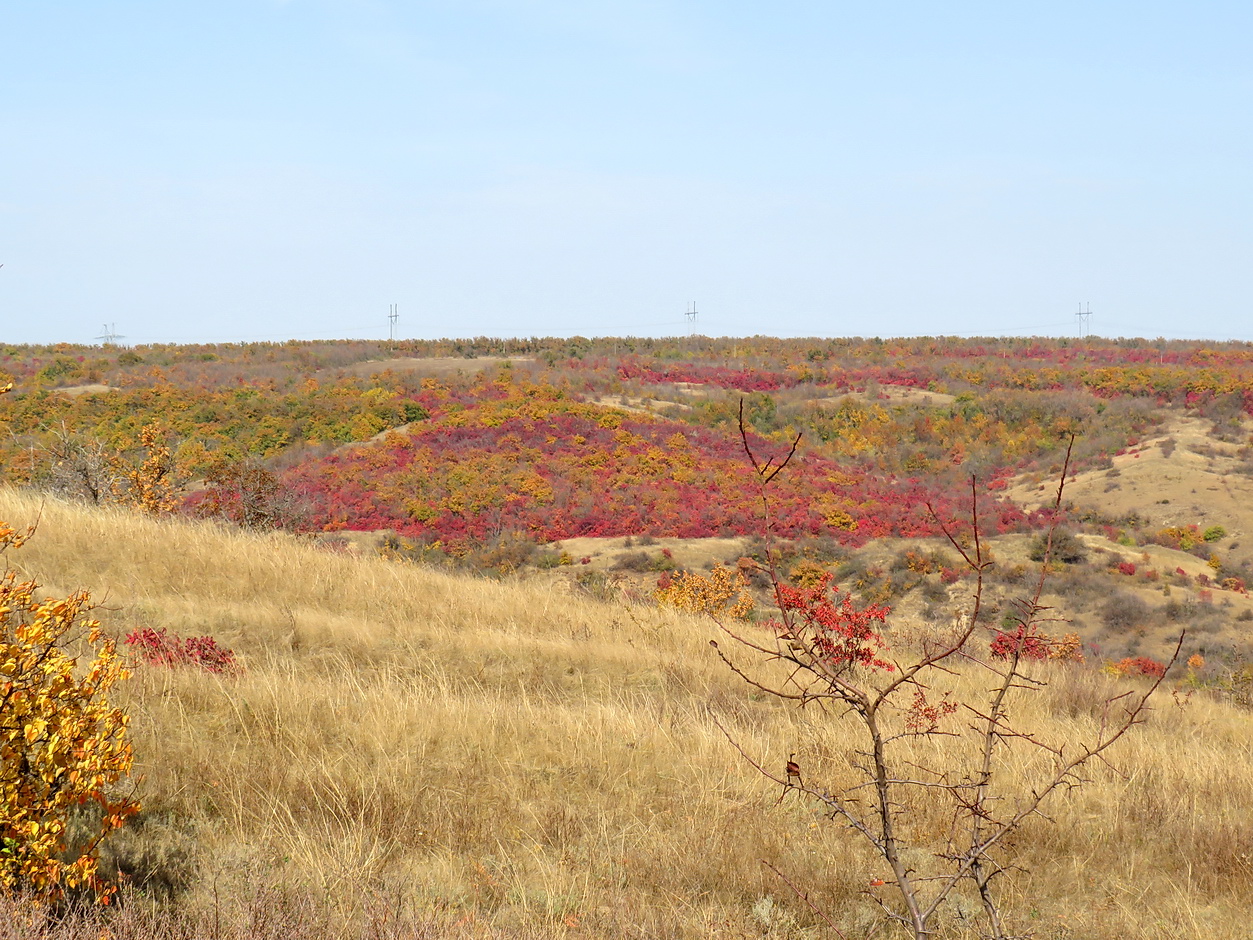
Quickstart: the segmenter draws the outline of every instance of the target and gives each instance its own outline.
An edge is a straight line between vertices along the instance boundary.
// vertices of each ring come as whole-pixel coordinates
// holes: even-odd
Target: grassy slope
[[[260,537],[75,508],[0,489],[0,517],[17,525],[41,517],[38,537],[10,560],[57,591],[86,586],[104,603],[102,618],[117,633],[145,624],[214,637],[239,652],[248,670],[236,680],[144,667],[128,690],[145,816],[114,845],[120,859],[140,877],[189,880],[182,904],[240,924],[282,892],[322,911],[341,932],[363,931],[380,898],[399,897],[454,935],[603,936],[819,935],[810,916],[759,863],[765,858],[808,888],[852,936],[863,936],[874,912],[865,885],[883,872],[847,836],[794,797],[776,805],[777,791],[740,760],[710,720],[715,716],[769,766],[796,751],[811,776],[840,774],[850,745],[836,721],[758,701],[709,654],[709,624],[655,610],[598,604],[540,583],[501,584],[328,552],[278,536]],[[1119,773],[1094,766],[1091,784],[1052,805],[1057,824],[1035,820],[1019,843],[1028,870],[1008,883],[1009,905],[1021,923],[1048,937],[1245,937],[1253,847],[1245,812],[1253,797],[1248,714],[1198,698],[1177,709],[1165,695],[1154,717],[1116,755]],[[1020,706],[1023,721],[1047,730],[1089,728],[1106,679],[1094,674],[1058,672],[1053,688]],[[922,805],[911,824],[935,828],[942,820]],[[752,905],[766,895],[779,902],[770,918]]]
[[[1211,422],[1168,409],[1164,427],[1130,451],[1112,457],[1110,469],[1080,472],[1066,486],[1067,501],[1080,507],[1096,509],[1112,519],[1135,512],[1152,528],[1198,524],[1202,529],[1221,524],[1228,536],[1214,546],[1225,557],[1234,560],[1253,559],[1253,545],[1241,551],[1236,543],[1253,531],[1253,480],[1241,469],[1248,446],[1220,441],[1210,432]],[[1035,472],[1018,478],[1005,494],[1017,504],[1031,508],[1050,504],[1057,484]],[[1253,433],[1253,425],[1244,422],[1244,430]],[[1162,445],[1168,440],[1171,446],[1164,451]]]

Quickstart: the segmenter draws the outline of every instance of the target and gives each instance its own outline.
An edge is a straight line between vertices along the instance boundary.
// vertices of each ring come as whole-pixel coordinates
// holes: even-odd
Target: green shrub
[[[1072,532],[1059,528],[1053,532],[1051,559],[1067,564],[1077,564],[1086,560],[1087,550],[1083,542]],[[1042,533],[1033,540],[1029,549],[1029,557],[1032,561],[1039,562],[1043,561],[1048,547],[1048,533]]]
[[[648,553],[643,551],[623,553],[617,557],[611,566],[612,570],[642,573],[652,571],[652,560]]]

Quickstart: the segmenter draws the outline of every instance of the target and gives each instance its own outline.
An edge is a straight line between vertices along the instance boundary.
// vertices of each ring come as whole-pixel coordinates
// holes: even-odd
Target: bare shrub
[[[611,570],[638,573],[645,573],[653,570],[653,558],[645,551],[636,551],[622,554],[616,557],[611,566]]]
[[[1141,624],[1149,618],[1150,612],[1148,604],[1137,596],[1124,591],[1117,591],[1100,607],[1100,615],[1103,622],[1109,627],[1118,629],[1127,628]]]

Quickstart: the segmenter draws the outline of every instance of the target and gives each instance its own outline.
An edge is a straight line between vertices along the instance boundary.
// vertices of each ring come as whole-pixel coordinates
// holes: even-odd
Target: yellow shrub
[[[753,601],[746,589],[746,581],[742,572],[719,565],[713,569],[708,577],[689,572],[680,572],[674,576],[669,586],[658,590],[655,595],[658,602],[683,610],[717,617],[727,614],[736,619],[745,619],[754,607]]]
[[[101,635],[99,622],[86,616],[91,604],[87,592],[76,592],[64,598],[42,598],[34,580],[20,581],[11,569],[0,574],[0,892],[28,891],[46,898],[59,898],[66,887],[89,887],[104,901],[111,891],[97,876],[97,852],[100,841],[139,809],[137,803],[109,792],[131,768],[132,754],[126,735],[127,715],[107,702],[111,686],[128,676],[113,641]],[[69,816],[92,804],[99,828],[82,844],[66,845]],[[20,547],[29,535],[0,522],[0,552]],[[82,664],[75,649],[90,651],[91,660]]]

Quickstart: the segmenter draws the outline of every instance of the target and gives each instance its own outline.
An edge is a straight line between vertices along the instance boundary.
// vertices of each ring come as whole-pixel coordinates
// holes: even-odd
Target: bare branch
[[[777,466],[771,466],[776,458],[772,457],[762,464],[753,452],[749,440],[744,418],[744,400],[741,396],[739,401],[738,426],[743,448],[753,468],[761,478],[762,486],[768,484],[789,464],[797,449],[803,434],[798,433],[793,441],[787,454]]]
[[[769,862],[762,858],[761,863],[769,869],[793,891],[800,900],[808,906],[811,910],[825,921],[841,940],[846,940],[845,936],[838,928],[828,915],[811,901],[807,893],[803,892],[777,868]]]

